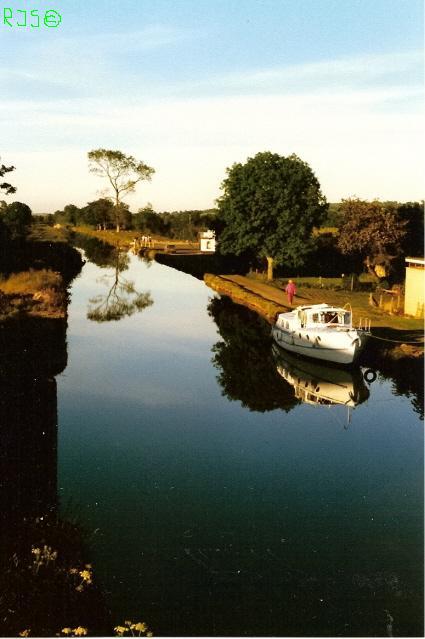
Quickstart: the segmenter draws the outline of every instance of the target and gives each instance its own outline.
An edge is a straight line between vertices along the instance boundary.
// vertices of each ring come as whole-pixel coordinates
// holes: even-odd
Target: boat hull
[[[324,361],[345,365],[349,365],[353,363],[357,360],[365,345],[369,336],[366,332],[358,330],[339,330],[324,331],[309,329],[286,330],[275,325],[272,330],[272,336],[275,342],[282,348],[296,354]]]

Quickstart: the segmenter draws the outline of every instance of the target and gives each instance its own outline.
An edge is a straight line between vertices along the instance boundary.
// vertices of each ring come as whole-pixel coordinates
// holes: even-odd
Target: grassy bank
[[[423,355],[424,333],[423,320],[407,317],[403,315],[389,315],[376,306],[371,298],[374,283],[370,275],[362,274],[353,284],[350,277],[309,277],[297,278],[298,291],[294,301],[294,305],[326,303],[342,306],[350,303],[353,313],[353,320],[356,325],[364,318],[370,319],[373,334],[382,341],[382,350],[388,349],[394,355],[403,356],[407,355],[412,356]],[[206,272],[211,259],[217,261],[217,256],[162,255],[158,261],[199,277],[203,277],[208,286],[220,293],[229,296],[236,302],[253,309],[272,324],[278,312],[283,312],[289,308],[284,290],[287,279],[278,278],[269,283],[262,274],[235,275],[236,270],[220,272],[218,268],[211,269],[213,272]],[[141,234],[134,231],[96,231],[87,227],[75,227],[75,231],[101,240],[127,250],[135,237]],[[171,242],[177,251],[183,249],[197,249],[197,243],[190,243],[186,241],[177,241],[153,235],[154,250],[163,251]]]
[[[82,266],[82,259],[80,253],[69,245],[67,229],[55,229],[46,225],[34,224],[28,236],[9,246],[0,257],[0,320],[25,314],[31,316],[54,318],[62,318],[66,317],[67,296],[66,289],[71,280],[78,274]]]
[[[130,248],[134,239],[136,238],[140,239],[143,234],[142,232],[133,230],[116,232],[112,230],[95,230],[86,226],[72,227],[72,231],[93,237],[119,248],[126,249]],[[199,242],[192,242],[184,240],[173,239],[157,235],[152,235],[152,248],[156,250],[166,250],[167,246],[172,245],[178,250],[186,249],[199,250]]]
[[[56,318],[64,318],[66,314],[66,293],[62,277],[59,273],[44,269],[40,270],[31,270],[12,274],[8,277],[0,279],[0,320],[21,313],[25,313],[32,316]]]
[[[238,275],[225,275],[221,276],[206,274],[204,280],[208,286],[219,293],[230,297],[237,303],[242,304],[256,311],[270,323],[274,322],[277,314],[289,310],[297,305],[323,303],[334,304],[338,306],[351,305],[354,324],[358,325],[360,319],[369,318],[371,322],[372,333],[376,339],[376,349],[392,357],[423,357],[424,337],[423,320],[399,315],[388,315],[378,308],[370,305],[370,293],[361,291],[350,291],[339,289],[303,287],[302,281],[297,280],[298,290],[292,307],[289,306],[284,292],[282,288],[254,277]]]

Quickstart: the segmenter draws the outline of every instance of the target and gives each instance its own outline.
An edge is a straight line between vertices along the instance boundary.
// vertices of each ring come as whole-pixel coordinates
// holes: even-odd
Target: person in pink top
[[[290,279],[285,289],[285,291],[287,295],[288,302],[292,305],[292,301],[294,296],[296,293],[296,286],[294,282]]]

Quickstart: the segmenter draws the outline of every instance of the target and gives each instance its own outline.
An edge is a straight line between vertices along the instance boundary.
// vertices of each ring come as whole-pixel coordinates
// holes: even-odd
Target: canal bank
[[[242,304],[254,310],[272,324],[278,313],[285,312],[294,307],[305,304],[327,303],[342,306],[350,302],[353,312],[353,320],[356,325],[363,318],[368,317],[371,321],[372,334],[376,341],[376,350],[380,350],[385,357],[399,360],[403,358],[423,359],[424,353],[424,340],[423,325],[421,320],[397,316],[388,316],[375,307],[369,305],[369,293],[363,292],[350,292],[346,290],[334,290],[315,288],[299,288],[292,307],[289,305],[284,291],[263,281],[245,275],[214,275],[206,273],[204,277],[205,284],[220,294],[230,296],[237,304]]]
[[[140,255],[204,280],[208,287],[220,294],[229,296],[235,302],[253,310],[272,325],[278,313],[287,311],[290,307],[283,289],[267,282],[256,274],[248,273],[248,265],[237,259],[211,254],[200,254],[195,251],[197,244],[154,236],[153,241],[154,246],[140,250]],[[342,306],[350,302],[353,312],[354,323],[365,317],[370,318],[374,342],[373,350],[386,360],[421,360],[423,366],[424,348],[423,320],[397,315],[389,315],[371,303],[370,292],[334,288],[306,287],[300,285],[293,306],[305,304],[327,303]],[[134,232],[124,231],[118,234],[111,231],[95,231],[86,227],[75,227],[75,231],[90,236],[125,250],[130,248]],[[171,249],[169,242],[174,242]]]

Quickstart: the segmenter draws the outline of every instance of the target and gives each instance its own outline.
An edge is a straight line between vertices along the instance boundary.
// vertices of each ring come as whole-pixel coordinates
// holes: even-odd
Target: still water
[[[365,382],[360,369],[346,382],[325,371],[328,387],[349,384],[348,406],[306,403],[291,382],[309,383],[315,374],[294,369],[295,364],[272,352],[266,325],[250,312],[216,296],[203,282],[171,268],[131,256],[124,272],[124,292],[129,293],[128,281],[134,282],[140,308],[127,308],[119,321],[91,321],[86,315],[103,304],[114,281],[114,270],[88,262],[72,285],[67,332],[68,366],[56,377],[58,410],[57,489],[62,510],[74,509],[91,536],[91,556],[96,577],[102,583],[114,625],[127,619],[147,621],[155,635],[196,636],[352,636],[421,635],[422,629],[423,525],[423,427],[414,393],[399,394],[396,381],[379,374],[374,382]]]

